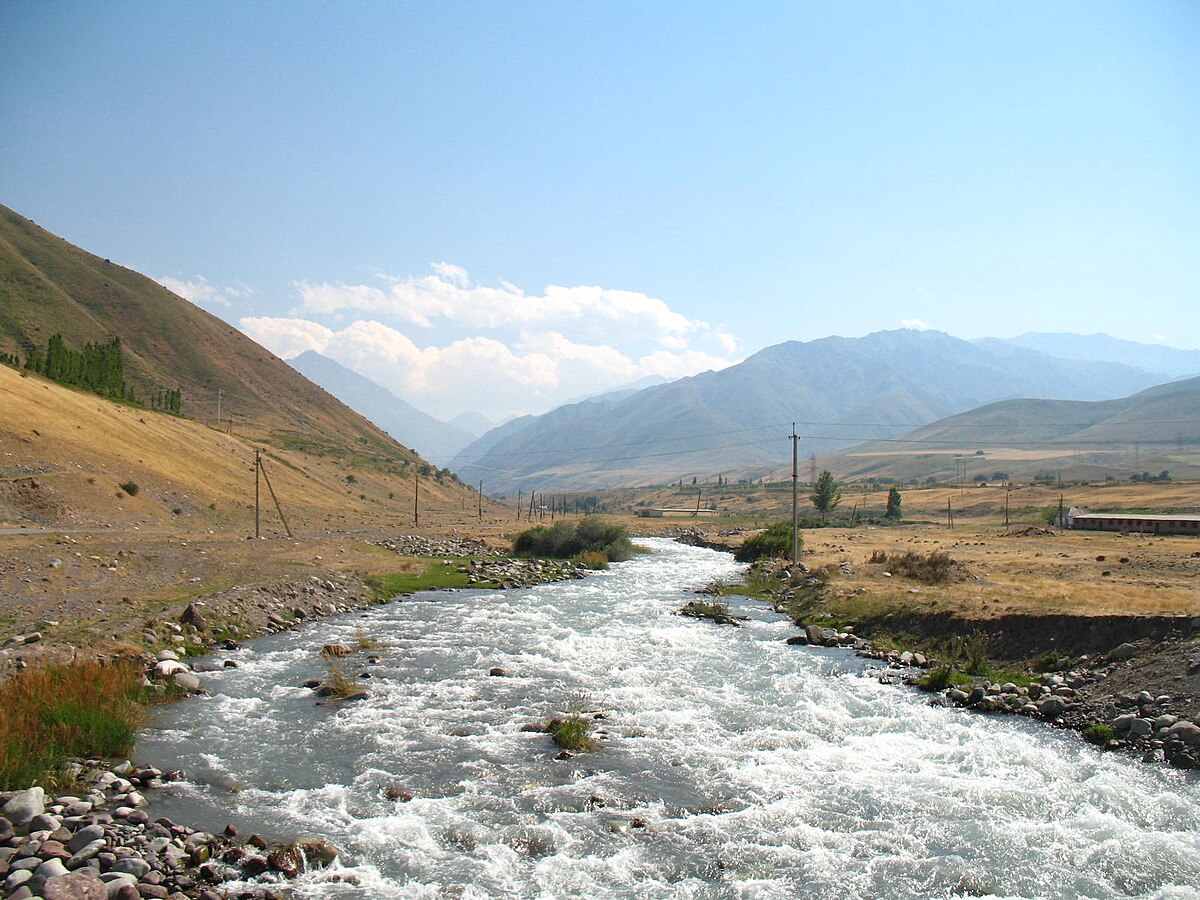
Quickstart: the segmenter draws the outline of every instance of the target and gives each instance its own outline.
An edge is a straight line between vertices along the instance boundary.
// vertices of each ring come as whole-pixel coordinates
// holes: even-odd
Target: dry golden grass
[[[21,789],[37,783],[51,788],[61,783],[63,766],[69,757],[108,756],[129,752],[143,711],[139,699],[143,675],[140,667],[133,664],[104,664],[93,662],[79,662],[67,664],[38,666],[24,671],[0,684],[0,789]]]
[[[1015,613],[1091,615],[1200,615],[1200,592],[1195,588],[1200,571],[1200,539],[1189,537],[1157,537],[1075,532],[1020,537],[1003,535],[1003,529],[922,525],[891,528],[818,529],[805,532],[806,562],[811,566],[826,566],[834,573],[833,594],[903,608],[961,613],[969,616],[986,618]],[[896,575],[885,577],[886,566],[867,562],[875,549],[890,553],[944,551],[961,565],[960,575],[950,583],[932,586]],[[839,574],[842,560],[850,562],[850,576]]]

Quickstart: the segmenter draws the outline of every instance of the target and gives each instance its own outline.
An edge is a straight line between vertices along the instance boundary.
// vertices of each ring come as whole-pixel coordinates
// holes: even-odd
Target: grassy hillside
[[[1123,399],[1095,402],[1073,401],[1015,400],[994,403],[929,424],[891,442],[867,442],[826,458],[822,463],[843,477],[954,480],[957,467],[966,459],[968,480],[1002,471],[1025,481],[1042,474],[1060,474],[1067,479],[1127,478],[1135,473],[1169,471],[1175,477],[1200,477],[1200,377],[1160,385]]]
[[[218,388],[223,392],[223,426],[232,414],[234,430],[258,438],[309,444],[313,451],[327,453],[350,447],[396,463],[415,463],[418,458],[369,422],[296,373],[286,363],[226,323],[177,296],[149,278],[80,249],[0,205],[0,351],[25,357],[31,346],[45,347],[48,338],[57,331],[74,347],[118,336],[123,344],[126,379],[143,398],[160,389],[182,389],[182,411],[186,417],[215,424]]]
[[[406,518],[413,508],[414,478],[420,467],[349,450],[316,456],[265,444],[169,414],[134,408],[0,365],[0,513],[0,527],[97,528],[167,530],[188,533],[215,531],[253,534],[254,450],[261,449],[270,478],[295,532],[321,531],[333,524],[350,522],[362,527]],[[462,508],[468,490],[450,478],[422,477],[421,503],[424,510]],[[279,534],[283,531],[264,485],[262,494],[264,534]]]

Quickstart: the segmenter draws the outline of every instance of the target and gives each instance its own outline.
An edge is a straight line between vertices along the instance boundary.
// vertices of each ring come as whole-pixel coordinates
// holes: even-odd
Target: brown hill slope
[[[0,364],[0,528],[23,528],[147,530],[185,534],[214,533],[241,537],[254,533],[254,451],[261,448],[269,475],[294,531],[301,533],[411,521],[416,466],[383,461],[371,455],[315,455],[267,445],[176,416],[125,406]],[[464,508],[469,490],[451,478],[422,477],[420,497],[424,514]],[[265,486],[261,489],[263,534],[283,533]],[[136,493],[122,485],[137,484]]]
[[[44,347],[51,334],[59,331],[73,347],[118,336],[124,347],[126,379],[142,398],[161,388],[181,388],[184,416],[215,424],[218,388],[223,391],[222,417],[233,415],[236,429],[263,439],[275,433],[277,442],[306,443],[326,453],[347,446],[400,462],[416,462],[416,456],[236,329],[138,273],[91,254],[50,233],[11,210],[0,205],[0,352],[17,353],[24,359],[30,346]]]

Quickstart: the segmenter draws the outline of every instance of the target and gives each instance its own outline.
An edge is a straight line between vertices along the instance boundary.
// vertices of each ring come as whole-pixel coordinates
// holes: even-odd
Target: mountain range
[[[525,490],[573,490],[661,483],[697,476],[756,477],[777,468],[790,454],[789,432],[795,422],[802,454],[825,453],[871,439],[894,437],[941,418],[998,400],[1026,397],[1097,401],[1128,395],[1166,380],[1166,375],[1120,363],[1063,359],[997,339],[968,342],[937,331],[880,331],[861,338],[832,337],[806,342],[791,341],[765,348],[739,364],[717,372],[707,372],[617,398],[602,398],[562,407],[544,415],[514,420],[487,434],[460,452],[450,466],[470,483],[482,478],[490,491],[502,494]]]

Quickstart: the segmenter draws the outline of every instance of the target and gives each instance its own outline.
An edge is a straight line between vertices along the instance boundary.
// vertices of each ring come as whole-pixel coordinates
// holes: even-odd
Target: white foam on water
[[[268,834],[326,834],[344,850],[345,866],[301,878],[301,896],[351,898],[435,897],[788,897],[857,898],[960,897],[1195,897],[1200,878],[1200,786],[1179,773],[1090,748],[1076,737],[1016,718],[991,718],[925,705],[925,696],[860,676],[863,664],[846,651],[785,646],[792,627],[749,600],[740,605],[753,619],[736,629],[674,615],[695,589],[739,570],[726,555],[654,540],[654,551],[585,580],[496,593],[432,594],[273,636],[237,653],[241,668],[220,672],[210,697],[164,710],[140,748],[149,760],[195,773],[199,782],[177,786],[174,816],[218,828],[225,817]],[[347,672],[369,671],[369,701],[317,707],[302,681],[322,675],[321,644],[353,641],[361,630],[380,642],[381,666],[349,659]],[[604,713],[605,749],[561,762],[547,735],[521,732],[521,725],[574,711]],[[417,795],[410,803],[386,800],[382,791],[393,782]]]

